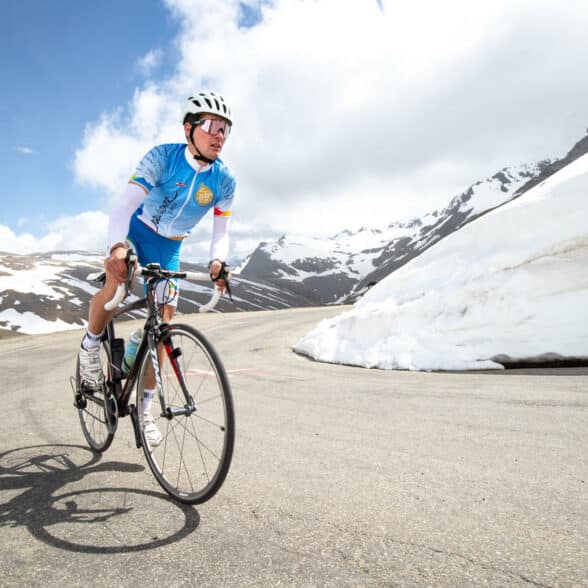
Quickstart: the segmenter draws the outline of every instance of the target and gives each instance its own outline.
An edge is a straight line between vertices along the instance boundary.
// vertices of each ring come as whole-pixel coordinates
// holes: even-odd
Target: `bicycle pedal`
[[[76,409],[81,410],[85,408],[87,403],[80,389],[78,389],[75,377],[71,376],[70,379],[70,384],[72,388],[72,391],[74,395],[74,401],[73,405]]]

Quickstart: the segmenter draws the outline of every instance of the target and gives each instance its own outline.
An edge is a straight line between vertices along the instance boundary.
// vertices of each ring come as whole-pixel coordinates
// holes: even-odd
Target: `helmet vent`
[[[232,119],[231,108],[220,94],[213,92],[206,92],[202,91],[194,94],[187,99],[185,106],[182,112],[182,123],[183,125],[189,115],[214,114],[225,118],[232,124]]]

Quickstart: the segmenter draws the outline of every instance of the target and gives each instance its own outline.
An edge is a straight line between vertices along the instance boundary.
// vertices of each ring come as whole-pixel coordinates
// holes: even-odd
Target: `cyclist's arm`
[[[210,257],[211,261],[209,267],[210,275],[213,280],[217,279],[222,269],[222,263],[227,257],[229,249],[229,235],[228,230],[230,218],[230,212],[223,215],[220,209],[215,208],[214,212],[213,231],[210,252]],[[225,281],[221,279],[216,282],[218,286],[224,294],[225,286]]]
[[[124,246],[129,229],[130,219],[145,197],[146,193],[146,189],[140,184],[133,182],[129,182],[126,187],[124,194],[110,212],[109,220],[108,239],[108,247],[107,251],[109,256],[117,245]]]
[[[210,250],[210,259],[223,261],[226,260],[229,250],[229,225],[231,216],[229,211],[223,211],[215,207],[214,211],[214,215],[212,235]]]
[[[108,243],[106,257],[104,264],[107,275],[114,279],[118,283],[124,283],[126,279],[128,271],[126,263],[126,258],[127,238],[131,216],[143,200],[146,193],[145,189],[139,184],[130,182],[127,186],[123,195],[111,211],[109,218]]]
[[[213,225],[213,231],[210,252],[211,265],[214,261],[224,262],[228,256],[229,250],[229,227],[231,216],[231,210],[233,203],[236,183],[233,176],[229,173],[223,179],[221,187],[221,197],[215,204],[214,208]],[[217,271],[211,271],[214,277]]]

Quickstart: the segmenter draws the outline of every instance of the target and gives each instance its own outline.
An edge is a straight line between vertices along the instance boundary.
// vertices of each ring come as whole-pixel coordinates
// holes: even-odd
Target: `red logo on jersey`
[[[176,185],[180,187],[186,187],[186,184],[182,182],[176,182]]]

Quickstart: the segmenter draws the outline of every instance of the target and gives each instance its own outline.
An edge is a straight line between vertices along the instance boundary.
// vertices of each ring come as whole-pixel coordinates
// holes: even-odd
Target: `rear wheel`
[[[79,359],[76,364],[76,374],[75,383],[76,399],[75,403],[77,408],[81,426],[84,435],[91,448],[98,452],[103,452],[107,450],[113,441],[116,424],[113,420],[112,409],[113,400],[107,392],[106,384],[98,391],[90,391],[81,389]],[[100,346],[100,355],[105,378],[110,379],[110,358],[109,349],[103,341]],[[106,402],[111,402],[108,407]]]
[[[235,430],[233,405],[230,387],[224,368],[216,352],[200,332],[187,325],[170,325],[163,343],[168,351],[160,369],[164,404],[162,406],[157,390],[149,413],[162,436],[159,444],[152,442],[150,417],[145,417],[145,403],[144,392],[145,378],[151,364],[149,351],[143,358],[137,389],[138,420],[143,448],[150,467],[159,484],[173,497],[182,502],[194,504],[208,500],[219,490],[229,470],[233,451]]]

